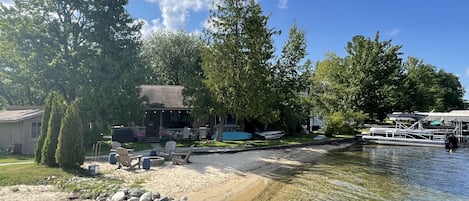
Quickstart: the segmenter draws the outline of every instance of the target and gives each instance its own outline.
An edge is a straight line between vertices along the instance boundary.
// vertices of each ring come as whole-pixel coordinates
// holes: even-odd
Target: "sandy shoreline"
[[[98,171],[106,177],[123,179],[128,184],[138,183],[146,190],[169,196],[178,200],[185,196],[191,201],[202,200],[210,201],[227,200],[252,200],[268,186],[271,181],[281,179],[295,171],[303,162],[310,162],[330,150],[348,146],[351,144],[342,144],[338,145],[317,145],[306,147],[275,150],[262,150],[225,154],[217,153],[191,156],[192,163],[185,165],[172,165],[169,161],[160,166],[154,166],[149,170],[138,169],[134,171],[121,170],[115,170],[116,166],[105,161],[96,163],[100,166]],[[6,187],[0,188],[0,200],[6,199],[10,200],[26,198],[30,200],[64,200],[69,193],[61,192],[53,187],[35,186],[20,186],[15,192],[11,189],[15,187]],[[87,162],[82,167],[86,167],[92,163]]]

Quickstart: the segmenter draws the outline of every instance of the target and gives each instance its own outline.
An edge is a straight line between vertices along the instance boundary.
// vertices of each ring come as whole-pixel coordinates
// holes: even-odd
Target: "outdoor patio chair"
[[[111,152],[115,152],[116,150],[116,148],[121,147],[121,143],[117,141],[112,141],[111,146],[110,152],[111,150]]]
[[[181,141],[187,140],[191,140],[191,133],[190,128],[186,127],[184,127],[182,132]]]
[[[121,148],[122,148],[121,143],[117,141],[112,141],[111,146],[111,147],[110,151],[112,152],[116,152],[116,149],[120,147]],[[132,153],[134,150],[135,149],[127,149],[128,152]]]
[[[190,146],[189,150],[185,153],[173,153],[171,157],[172,163],[172,164],[177,165],[181,165],[189,163],[192,163],[189,160],[190,157],[192,153],[192,148],[193,148],[195,144],[194,144]]]
[[[207,127],[200,127],[199,130],[199,134],[198,136],[199,140],[207,140]]]
[[[172,153],[175,151],[176,147],[176,142],[172,140],[171,141],[167,141],[165,144],[165,151],[163,152],[159,152],[157,155],[161,157],[165,158],[166,161],[169,161],[171,158]]]
[[[137,165],[139,169],[140,167],[142,155],[129,155],[128,150],[124,148],[120,147],[119,147],[117,148],[116,149],[116,158],[118,166],[117,169],[119,169],[124,166],[124,167],[128,167],[130,169],[134,169]]]

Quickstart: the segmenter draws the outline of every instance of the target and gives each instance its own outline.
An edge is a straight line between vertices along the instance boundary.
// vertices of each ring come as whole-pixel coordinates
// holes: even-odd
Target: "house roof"
[[[14,123],[22,121],[28,119],[39,117],[43,114],[42,110],[38,109],[20,109],[18,110],[12,110],[0,111],[0,123]]]
[[[182,91],[184,87],[177,85],[142,85],[141,88],[140,94],[143,98],[145,96],[148,98],[147,103],[149,109],[163,109],[184,110],[188,110],[189,108],[183,105],[183,98]]]

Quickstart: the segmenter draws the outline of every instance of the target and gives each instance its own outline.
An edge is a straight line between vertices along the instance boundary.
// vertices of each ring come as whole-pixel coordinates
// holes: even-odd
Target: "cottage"
[[[159,141],[162,130],[180,129],[187,127],[192,127],[193,123],[190,117],[190,108],[184,105],[182,92],[184,88],[183,86],[173,85],[141,85],[141,96],[146,98],[146,106],[144,119],[145,133],[145,138],[149,141]]]
[[[15,152],[19,153],[28,154],[33,154],[35,149],[37,138],[40,132],[41,120],[42,115],[43,111],[39,108],[11,107],[4,111],[0,111],[0,147],[3,149],[12,148]]]

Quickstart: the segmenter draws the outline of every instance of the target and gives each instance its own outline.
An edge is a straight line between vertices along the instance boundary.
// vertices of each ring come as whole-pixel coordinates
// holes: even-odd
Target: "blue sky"
[[[270,16],[269,27],[282,31],[282,35],[274,38],[277,50],[280,50],[294,21],[306,32],[308,51],[308,58],[314,62],[321,60],[326,52],[333,52],[341,56],[345,56],[345,45],[355,34],[373,38],[376,32],[380,31],[381,40],[393,40],[392,45],[403,45],[402,51],[404,60],[408,55],[423,59],[425,63],[430,64],[458,76],[465,88],[469,92],[469,1],[463,0],[341,0],[258,0],[265,14]],[[206,25],[209,10],[212,4],[210,0],[129,0],[128,10],[133,17],[146,23],[141,31],[146,38],[153,30],[162,29],[183,29],[189,32],[200,33]],[[0,0],[4,3],[11,3],[13,0]],[[465,93],[465,99],[469,99],[469,93]]]
[[[444,1],[440,0],[348,0],[258,0],[263,9],[264,13],[270,15],[269,26],[278,30],[282,30],[282,35],[274,38],[277,50],[281,49],[290,28],[294,21],[306,32],[308,49],[308,58],[315,62],[323,59],[325,52],[333,52],[341,56],[345,56],[345,45],[356,35],[374,38],[376,31],[380,32],[381,40],[392,40],[392,45],[403,45],[402,50],[404,60],[408,55],[423,59],[425,63],[430,64],[458,76],[468,92],[469,90],[469,1],[461,0]],[[134,18],[145,20],[144,35],[147,36],[153,29],[183,29],[189,32],[201,32],[205,26],[211,4],[211,0],[130,0],[127,9]],[[465,93],[465,99],[469,99],[469,93]]]

